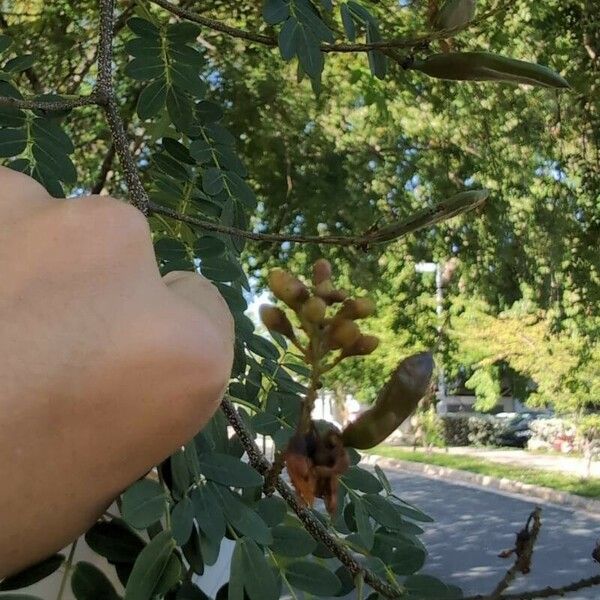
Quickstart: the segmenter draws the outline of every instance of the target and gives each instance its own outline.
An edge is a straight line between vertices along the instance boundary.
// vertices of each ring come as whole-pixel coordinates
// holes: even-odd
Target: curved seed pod
[[[280,268],[275,268],[270,271],[267,278],[269,287],[275,296],[282,301],[295,310],[299,309],[302,304],[309,296],[308,290],[302,282],[288,272]]]
[[[419,401],[425,394],[429,387],[434,365],[433,356],[428,352],[422,352],[411,356],[401,362],[379,394],[373,406],[345,428],[342,433],[342,438],[345,445],[360,449],[368,449],[382,442],[413,412]]]
[[[365,318],[373,314],[375,310],[375,304],[372,299],[366,297],[362,298],[345,300],[343,305],[337,313],[336,318],[347,318],[352,320]]]
[[[476,7],[476,0],[446,0],[440,8],[434,20],[434,29],[451,31],[462,28],[474,18]]]
[[[448,219],[465,211],[470,210],[478,206],[486,200],[490,193],[488,189],[484,188],[477,190],[469,190],[460,192],[449,198],[438,203],[431,207],[420,210],[413,215],[410,222],[393,223],[377,230],[373,243],[380,243],[394,239],[403,233],[406,229],[407,223],[412,231],[417,231],[423,227]]]
[[[327,338],[328,344],[330,348],[335,349],[339,348],[348,349],[352,347],[355,342],[359,339],[361,334],[358,326],[354,321],[347,319],[343,319],[333,323],[328,333]]]
[[[291,323],[283,311],[277,307],[268,304],[264,304],[259,307],[259,315],[263,323],[269,330],[274,331],[283,335],[290,339],[295,339],[293,328]]]
[[[415,61],[409,68],[415,69],[435,78],[451,80],[497,81],[556,88],[570,88],[569,83],[560,75],[548,67],[487,52],[471,52],[463,53],[453,52],[455,53],[434,54],[423,60]]]
[[[313,265],[313,283],[317,285],[325,281],[330,279],[332,274],[332,268],[330,262],[323,258],[319,258]]]
[[[327,305],[323,299],[314,295],[306,301],[302,306],[301,311],[302,316],[309,322],[315,324],[320,324],[325,320]]]
[[[379,338],[372,335],[361,335],[350,347],[344,348],[342,355],[345,357],[364,355],[370,354],[379,346]]]

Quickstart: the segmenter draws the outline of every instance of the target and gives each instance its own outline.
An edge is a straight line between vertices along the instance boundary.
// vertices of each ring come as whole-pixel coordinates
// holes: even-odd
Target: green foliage
[[[576,103],[541,90],[531,93],[519,87],[449,83],[401,69],[393,54],[374,49],[362,54],[322,52],[332,42],[366,42],[416,36],[428,26],[413,6],[391,9],[369,2],[318,3],[307,0],[266,0],[262,12],[252,3],[207,2],[205,14],[249,31],[274,33],[279,50],[241,45],[241,40],[174,18],[146,1],[119,15],[114,57],[115,91],[133,143],[136,165],[153,202],[184,215],[243,230],[350,234],[380,227],[466,190],[491,189],[484,220],[464,216],[385,249],[333,249],[328,255],[351,289],[373,294],[381,311],[372,331],[382,337],[382,351],[363,363],[346,363],[325,382],[371,399],[400,357],[437,342],[432,276],[414,276],[415,262],[457,255],[461,261],[461,279],[448,286],[448,305],[453,307],[452,329],[470,332],[461,342],[451,336],[442,349],[449,372],[483,361],[493,374],[490,348],[513,350],[524,315],[499,315],[522,298],[524,286],[533,291],[532,305],[545,316],[528,327],[545,360],[534,361],[516,348],[509,365],[538,384],[537,397],[546,402],[567,388],[579,407],[597,396],[597,352],[590,343],[600,295],[596,254],[598,99],[589,92],[598,75],[579,38],[596,33],[582,2],[515,3],[505,15],[488,19],[454,40],[460,53],[484,50],[551,66],[565,75],[582,100]],[[312,539],[278,496],[261,497],[262,478],[241,460],[244,451],[220,410],[202,433],[158,467],[159,477],[139,481],[121,496],[122,519],[103,519],[84,536],[91,549],[108,560],[104,574],[84,563],[76,563],[70,583],[77,598],[114,596],[104,575],[116,572],[128,600],[156,597],[206,598],[186,574],[202,576],[205,565],[215,565],[225,536],[236,541],[227,595],[231,598],[274,598],[297,590],[323,596],[351,590],[356,584],[323,547]],[[247,244],[240,236],[209,232],[156,213],[149,219],[160,272],[198,269],[219,287],[234,316],[236,328],[235,362],[229,392],[252,435],[265,435],[279,450],[285,447],[298,421],[306,373],[281,338],[272,342],[255,333],[244,295],[270,264],[283,262],[302,271],[323,249],[292,244]],[[31,14],[5,16],[7,35],[0,35],[0,97],[54,99],[93,91],[97,68],[86,59],[96,51],[97,3],[59,1],[47,7],[33,1]],[[420,573],[427,555],[418,537],[429,517],[396,497],[384,474],[352,466],[342,481],[337,513],[329,526],[336,537],[382,577],[395,579],[420,597],[460,597],[460,592]],[[96,106],[67,112],[31,111],[4,105],[0,107],[0,157],[5,165],[32,175],[54,196],[90,191],[111,145],[111,135]],[[65,562],[61,554],[0,583],[0,590],[17,589],[48,576]],[[127,194],[122,170],[109,165],[110,175],[99,187],[119,197]],[[415,47],[417,60],[439,49],[435,40],[431,50]],[[295,60],[298,82],[294,82],[288,62]]]
[[[57,554],[46,559],[32,566],[17,574],[4,579],[0,583],[0,591],[12,590],[30,586],[50,575],[62,566],[64,562],[64,556],[61,554]]]
[[[71,587],[74,595],[77,600],[118,600],[120,597],[116,592],[105,574],[92,564],[85,562],[79,562],[75,567],[71,576]]]
[[[438,414],[434,406],[431,406],[427,409],[419,412],[415,415],[417,423],[417,441],[420,445],[442,447],[448,443],[445,437],[445,428],[443,420]]]

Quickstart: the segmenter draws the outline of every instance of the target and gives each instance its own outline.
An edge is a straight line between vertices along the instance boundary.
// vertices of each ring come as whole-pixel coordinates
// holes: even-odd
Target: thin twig
[[[534,547],[541,527],[541,508],[536,507],[530,515],[524,528],[516,534],[515,548],[508,553],[510,554],[514,552],[516,556],[513,566],[508,570],[489,596],[489,600],[498,600],[501,596],[502,592],[508,588],[515,578],[518,573],[529,574]]]
[[[363,572],[365,582],[385,597],[390,599],[397,598],[401,595],[399,590],[382,580],[370,570],[364,568],[350,553],[345,547],[340,545],[329,533],[326,528],[297,497],[295,492],[278,476],[274,484],[281,496],[296,514],[308,532],[332,552],[349,571],[354,576]],[[270,471],[271,467],[270,463],[260,451],[251,435],[246,428],[230,400],[225,397],[221,403],[221,407],[229,422],[235,431],[248,456],[250,463],[260,474],[265,475]]]
[[[534,600],[540,598],[548,598],[556,596],[561,597],[568,593],[595,586],[600,584],[600,575],[596,575],[576,581],[560,587],[548,587],[509,594],[500,595],[500,600]],[[483,595],[476,595],[463,598],[463,600],[490,600],[489,596]]]
[[[68,110],[73,108],[97,104],[97,97],[94,93],[89,95],[79,96],[72,98],[66,98],[58,100],[46,100],[20,99],[4,96],[0,96],[0,106],[8,107],[12,108],[30,110],[43,110],[51,112],[58,111]]]
[[[96,87],[98,102],[104,109],[112,136],[114,146],[122,167],[124,176],[131,197],[131,201],[143,214],[148,215],[149,199],[139,176],[134,159],[129,150],[129,142],[123,121],[119,113],[119,109],[112,85],[112,48],[114,29],[114,0],[100,0],[100,20],[98,52],[98,77]]]
[[[275,234],[251,232],[183,214],[150,201],[149,206],[150,212],[167,216],[179,221],[200,227],[206,230],[237,236],[255,241],[311,243],[347,247],[351,246],[365,248],[372,245],[394,241],[419,230],[473,209],[482,204],[484,200],[480,198],[475,200],[465,201],[460,204],[449,202],[441,202],[430,208],[424,209],[415,213],[406,219],[369,233],[352,236],[336,236],[332,235],[318,236],[308,236],[288,234]]]
[[[99,194],[104,187],[109,173],[112,169],[114,157],[116,152],[114,143],[111,143],[107,152],[104,157],[98,176],[91,190],[91,194]]]
[[[66,584],[69,578],[69,576],[72,566],[75,552],[79,540],[77,539],[72,543],[68,557],[65,563],[65,570],[62,577],[56,600],[62,600],[64,593],[66,589]]]

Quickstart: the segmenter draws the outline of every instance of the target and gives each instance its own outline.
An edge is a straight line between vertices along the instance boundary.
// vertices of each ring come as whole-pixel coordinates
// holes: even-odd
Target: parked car
[[[498,438],[502,446],[518,447],[522,448],[526,446],[528,441],[533,435],[530,425],[534,420],[551,418],[554,414],[549,411],[533,411],[529,412],[517,413],[505,421],[503,432],[499,434]]]

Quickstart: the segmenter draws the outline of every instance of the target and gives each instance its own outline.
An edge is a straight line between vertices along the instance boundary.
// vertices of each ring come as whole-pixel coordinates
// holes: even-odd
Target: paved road
[[[497,558],[498,551],[512,546],[515,534],[522,526],[536,503],[519,496],[508,496],[485,490],[451,484],[447,482],[386,469],[390,482],[399,496],[423,509],[437,521],[423,526],[426,531],[421,537],[429,552],[428,560],[422,572],[437,576],[448,582],[460,586],[466,594],[490,592],[511,564],[510,560]],[[590,555],[596,541],[600,536],[600,519],[579,511],[541,504],[543,524],[534,555],[531,574],[522,577],[509,591],[516,591],[547,586],[560,586],[575,580],[600,573],[600,566],[592,561]],[[596,587],[568,595],[568,600],[599,600],[600,590]]]

